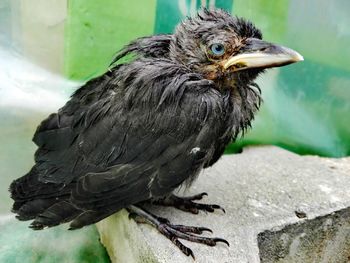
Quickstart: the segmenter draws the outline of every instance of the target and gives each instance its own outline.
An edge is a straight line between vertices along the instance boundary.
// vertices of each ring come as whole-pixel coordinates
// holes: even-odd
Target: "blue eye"
[[[217,43],[212,45],[211,44],[210,49],[213,55],[218,56],[220,56],[224,54],[225,53],[225,49],[223,44]]]

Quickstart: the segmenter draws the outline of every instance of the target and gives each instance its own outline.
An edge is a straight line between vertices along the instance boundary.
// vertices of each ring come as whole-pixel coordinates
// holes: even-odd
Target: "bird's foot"
[[[190,226],[180,225],[171,224],[169,220],[165,218],[159,217],[149,212],[138,206],[132,205],[127,208],[129,212],[129,218],[133,218],[137,223],[145,223],[149,224],[153,226],[161,233],[175,244],[186,256],[191,256],[194,260],[195,258],[192,250],[179,241],[179,239],[182,239],[211,246],[215,246],[219,242],[226,243],[229,247],[229,243],[225,239],[219,238],[215,238],[205,237],[199,236],[205,231],[212,232],[210,228]]]
[[[200,200],[205,196],[209,194],[205,193],[206,192],[187,197],[180,197],[173,195],[160,199],[159,199],[152,201],[152,204],[160,205],[165,206],[172,206],[176,208],[186,212],[190,212],[194,214],[198,214],[199,210],[201,210],[209,212],[214,212],[217,208],[225,213],[225,209],[220,206],[215,204],[205,204],[194,202],[192,202],[196,200]]]

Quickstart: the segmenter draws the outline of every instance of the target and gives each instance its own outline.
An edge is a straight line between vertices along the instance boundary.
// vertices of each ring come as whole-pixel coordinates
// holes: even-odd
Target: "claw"
[[[173,237],[171,241],[187,256],[191,256],[195,261],[195,257],[193,251],[189,248],[181,243],[179,240],[174,237]]]
[[[183,197],[180,198],[187,201],[200,200],[205,196],[209,196],[208,195],[206,192],[202,192],[202,193],[191,196]]]
[[[129,221],[131,219],[133,219],[138,215],[135,213],[130,212],[128,216]]]
[[[216,204],[212,205],[212,208],[221,210],[222,211],[225,213],[226,213],[225,209],[218,205],[214,205]]]
[[[215,211],[216,210],[212,207],[209,206],[204,208],[206,211],[211,213]]]
[[[204,227],[184,226],[186,225],[171,225],[172,227],[173,228],[182,232],[192,233],[201,235],[204,231],[206,231],[212,233],[214,232],[211,229]]]
[[[199,227],[199,228],[202,232],[206,231],[212,233],[214,232],[210,229],[205,227]]]
[[[197,195],[199,197],[196,198],[191,199],[193,200],[201,200],[204,196],[208,196],[209,195],[205,192],[203,192]],[[195,195],[194,197],[196,197]]]
[[[193,252],[190,248],[189,250],[189,254],[193,259],[194,261],[195,259],[195,257]]]
[[[220,242],[225,243],[229,248],[230,245],[228,241],[224,239],[220,238],[214,238],[215,243],[216,242]]]

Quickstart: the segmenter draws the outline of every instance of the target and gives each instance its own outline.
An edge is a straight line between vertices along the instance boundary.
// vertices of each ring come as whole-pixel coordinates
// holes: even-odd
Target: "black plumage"
[[[249,126],[260,104],[260,89],[253,81],[264,68],[283,65],[297,61],[292,51],[263,41],[261,32],[248,21],[230,16],[226,11],[202,9],[194,18],[188,18],[178,26],[174,34],[149,36],[135,40],[119,52],[107,73],[88,82],[74,93],[69,101],[56,113],[52,114],[39,125],[33,139],[38,148],[35,154],[35,164],[29,173],[14,181],[9,188],[14,202],[13,210],[19,220],[34,220],[30,227],[37,229],[54,226],[69,221],[71,229],[79,228],[96,222],[122,209],[148,200],[155,201],[164,199],[183,183],[192,181],[202,169],[213,165],[224,152],[225,146]],[[252,62],[244,57],[234,63],[231,58],[256,53],[264,54],[271,61],[260,63]],[[118,61],[126,55],[134,55],[130,62],[117,65]],[[287,56],[283,61],[277,60],[276,56],[283,54]]]

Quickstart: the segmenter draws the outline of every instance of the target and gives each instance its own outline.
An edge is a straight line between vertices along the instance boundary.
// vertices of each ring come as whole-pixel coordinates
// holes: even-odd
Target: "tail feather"
[[[16,207],[13,208],[14,211],[16,211],[20,208],[20,204],[29,201],[36,199],[48,199],[56,197],[70,194],[70,189],[61,184],[48,183],[44,183],[39,180],[39,174],[35,166],[34,166],[29,173],[20,178],[16,179],[11,184],[9,190],[11,194],[11,198],[17,202]]]
[[[98,211],[86,210],[82,210],[71,202],[70,201],[72,189],[77,185],[73,182],[66,186],[62,184],[49,183],[45,183],[39,180],[40,176],[38,169],[34,166],[28,174],[12,182],[9,189],[12,199],[15,201],[13,205],[12,211],[17,214],[16,217],[20,220],[24,221],[29,220],[33,220],[29,227],[35,230],[40,230],[46,227],[52,227],[64,223],[72,221],[70,225],[70,229],[75,229],[95,223],[112,214],[121,208],[119,202],[117,209],[109,210],[102,209]]]
[[[83,212],[83,211],[77,208],[73,205],[70,203],[66,201],[61,201],[63,202],[56,203],[37,216],[36,216],[35,220],[31,223],[30,227],[35,230],[40,230],[44,228],[45,227],[50,227],[54,226],[71,221],[72,220],[76,217]]]
[[[39,180],[39,174],[35,165],[29,173],[18,179],[13,181],[10,186],[9,189],[12,199],[15,201],[13,205],[12,211],[17,214],[16,217],[20,220],[25,221],[34,219],[30,227],[34,229],[40,229],[47,227],[58,225],[58,224],[70,221],[83,212],[68,202],[72,188],[75,183],[70,183],[69,187],[61,184],[48,183],[44,183]]]
[[[43,212],[57,201],[56,199],[38,199],[30,201],[29,201],[22,203],[15,202],[13,210],[17,214],[16,218],[22,221],[31,220],[35,218],[35,217]],[[14,210],[15,206],[19,206],[19,208],[15,207],[18,209]]]

